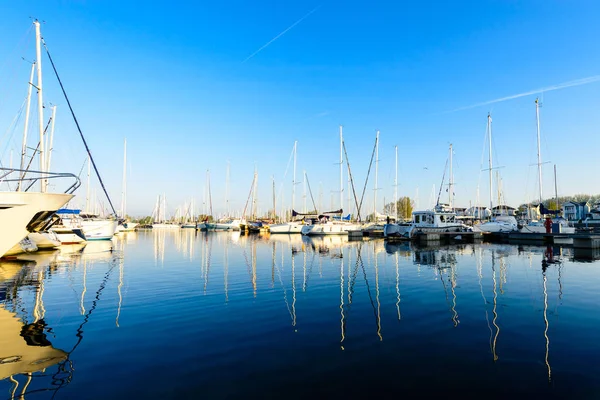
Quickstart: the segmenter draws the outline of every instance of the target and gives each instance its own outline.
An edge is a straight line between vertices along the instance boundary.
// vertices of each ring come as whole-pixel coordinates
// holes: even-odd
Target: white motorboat
[[[238,219],[232,219],[234,220],[229,220],[221,222],[211,223],[206,223],[206,231],[241,231],[240,227],[241,221]]]
[[[302,229],[305,225],[302,221],[291,221],[287,222],[278,224],[273,224],[269,225],[269,230],[271,234],[295,234],[302,233]]]
[[[29,233],[28,238],[36,245],[38,249],[42,250],[46,249],[53,249],[57,248],[61,245],[61,241],[59,240],[58,236],[55,232],[51,231],[44,232],[35,232]]]
[[[413,220],[408,235],[410,238],[419,233],[434,233],[457,232],[472,232],[473,228],[457,220],[455,212],[445,204],[438,204],[433,210],[417,211],[412,213]]]
[[[349,231],[354,231],[359,229],[362,227],[360,225],[349,222],[337,220],[329,220],[325,222],[321,222],[313,224],[309,224],[302,227],[301,233],[308,236],[325,235],[347,235]]]
[[[81,229],[87,241],[94,240],[111,240],[117,230],[118,221],[113,219],[106,219],[90,214],[81,214],[80,210],[62,209],[56,213],[61,219],[62,223],[66,228],[75,229]]]
[[[516,218],[514,216],[502,215],[497,216],[491,221],[476,225],[473,228],[474,230],[483,232],[492,233],[502,233],[515,232],[519,230]]]

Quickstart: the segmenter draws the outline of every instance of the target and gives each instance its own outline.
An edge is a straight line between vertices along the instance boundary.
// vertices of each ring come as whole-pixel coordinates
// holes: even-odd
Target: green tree
[[[395,216],[397,206],[398,214],[398,218],[406,220],[411,219],[414,208],[414,201],[407,196],[399,198],[396,202],[396,207],[394,205],[394,202],[391,202],[385,205],[384,209],[384,213],[391,216]]]

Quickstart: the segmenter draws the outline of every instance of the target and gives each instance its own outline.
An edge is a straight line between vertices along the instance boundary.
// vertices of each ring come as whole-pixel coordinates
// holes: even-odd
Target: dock
[[[484,240],[490,242],[510,243],[519,244],[530,244],[532,243],[548,245],[561,244],[571,245],[576,248],[589,249],[593,249],[600,248],[600,234],[590,233],[576,233],[572,234],[558,233],[527,233],[514,232],[510,233],[488,233],[484,234]]]

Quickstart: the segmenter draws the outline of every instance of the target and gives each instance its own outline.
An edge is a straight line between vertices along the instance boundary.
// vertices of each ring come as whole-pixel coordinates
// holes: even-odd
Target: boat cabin
[[[436,211],[427,210],[429,211],[421,211],[413,212],[413,224],[418,227],[439,227],[454,226],[458,224],[456,218],[456,214],[452,212]]]

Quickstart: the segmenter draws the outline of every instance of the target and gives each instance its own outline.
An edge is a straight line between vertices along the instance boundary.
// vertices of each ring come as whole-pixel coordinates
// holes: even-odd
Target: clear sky
[[[476,202],[478,186],[481,204],[489,203],[485,141],[487,113],[492,112],[494,160],[501,178],[504,198],[514,207],[537,196],[535,103],[536,94],[466,109],[460,108],[600,74],[600,3],[596,1],[516,1],[410,2],[316,1],[298,2],[229,0],[220,2],[46,1],[0,2],[0,154],[3,165],[8,165],[11,148],[16,159],[23,127],[9,128],[26,95],[29,65],[20,58],[35,59],[32,17],[43,20],[42,33],[54,59],[73,106],[116,207],[120,207],[124,137],[128,142],[128,214],[149,215],[159,194],[166,194],[170,213],[194,197],[201,212],[206,170],[210,169],[214,214],[224,212],[227,162],[231,163],[230,209],[242,211],[257,167],[260,211],[272,206],[272,177],[277,185],[278,207],[291,205],[292,165],[283,179],[295,139],[298,143],[297,182],[306,169],[314,198],[324,209],[339,208],[339,127],[342,124],[356,189],[361,195],[377,130],[380,134],[377,202],[380,210],[394,193],[394,145],[398,145],[399,194],[414,197],[419,208],[431,207],[440,188],[450,142],[454,148],[455,205],[468,207]],[[554,194],[553,163],[557,166],[559,195],[600,192],[598,183],[600,136],[596,116],[600,107],[600,81],[590,80],[584,85],[541,92],[541,139],[544,197]],[[79,173],[87,157],[48,61],[44,55],[44,103],[58,105],[53,170]],[[374,166],[365,196],[365,208],[372,211]],[[302,183],[296,186],[296,210],[302,210]],[[77,196],[81,205],[85,196],[85,184]],[[36,116],[29,134],[35,135]]]

